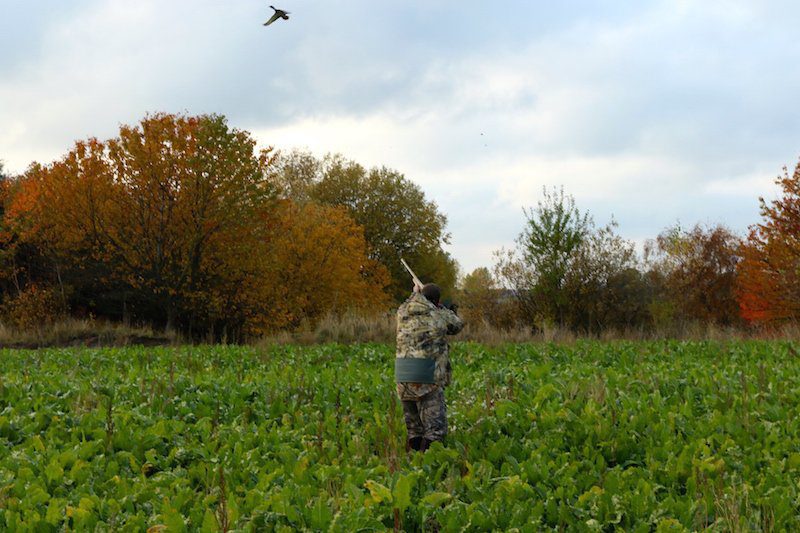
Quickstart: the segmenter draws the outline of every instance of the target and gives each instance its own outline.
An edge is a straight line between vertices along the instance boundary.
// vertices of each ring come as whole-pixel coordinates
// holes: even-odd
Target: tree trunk
[[[172,302],[168,302],[167,307],[167,321],[165,327],[165,332],[168,334],[174,333],[176,328],[176,324],[177,311],[174,304]]]
[[[127,292],[123,292],[123,299],[122,320],[123,324],[126,328],[130,326],[130,315],[129,310],[127,304]]]

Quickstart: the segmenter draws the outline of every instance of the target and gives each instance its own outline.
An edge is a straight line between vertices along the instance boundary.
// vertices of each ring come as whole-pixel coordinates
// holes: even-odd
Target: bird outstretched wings
[[[267,26],[279,19],[289,20],[289,12],[280,9],[276,9],[274,6],[270,6],[274,11],[274,13],[270,19],[262,25]]]

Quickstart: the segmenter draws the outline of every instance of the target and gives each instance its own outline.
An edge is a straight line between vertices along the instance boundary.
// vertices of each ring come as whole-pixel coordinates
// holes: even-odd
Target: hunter
[[[441,290],[438,286],[431,283],[424,285],[415,283],[414,292],[397,310],[397,348],[395,364],[395,378],[398,396],[402,403],[407,431],[407,450],[425,451],[433,441],[442,441],[447,433],[447,424],[444,390],[451,382],[451,367],[449,359],[449,349],[446,335],[454,335],[463,328],[463,323],[453,310],[443,307],[440,303]]]

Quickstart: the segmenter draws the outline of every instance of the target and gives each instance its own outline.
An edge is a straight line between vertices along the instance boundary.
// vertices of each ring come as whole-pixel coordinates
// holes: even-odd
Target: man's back
[[[464,325],[453,311],[438,306],[440,292],[438,286],[430,284],[421,288],[420,292],[414,292],[399,308],[397,314],[397,352],[395,362],[395,377],[397,384],[397,392],[402,402],[407,432],[407,449],[425,451],[432,442],[443,440],[447,433],[447,422],[444,389],[450,382],[452,376],[446,335],[458,333]]]
[[[448,309],[438,307],[420,293],[413,293],[397,310],[397,359],[429,359],[435,362],[433,383],[398,382],[398,393],[402,399],[415,399],[439,387],[443,388],[450,384],[451,378],[448,343],[446,336],[458,333],[463,328],[463,323],[457,315]]]

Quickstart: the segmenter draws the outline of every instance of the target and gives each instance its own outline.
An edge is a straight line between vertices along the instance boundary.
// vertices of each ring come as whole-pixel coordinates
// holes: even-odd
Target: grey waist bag
[[[398,383],[404,382],[419,383],[435,383],[434,377],[435,363],[435,359],[421,358],[395,358],[395,381]]]

